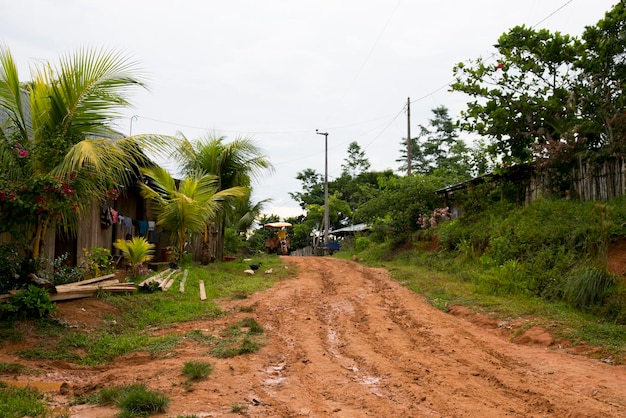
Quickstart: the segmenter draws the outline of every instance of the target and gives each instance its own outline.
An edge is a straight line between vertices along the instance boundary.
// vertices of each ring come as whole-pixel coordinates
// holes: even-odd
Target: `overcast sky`
[[[316,134],[316,129],[328,133],[329,180],[339,177],[349,143],[356,141],[364,151],[374,170],[397,169],[402,137],[406,137],[407,119],[404,107],[410,96],[412,132],[418,132],[418,125],[427,125],[434,107],[446,106],[455,120],[466,101],[462,95],[448,92],[455,63],[492,55],[498,36],[519,24],[579,36],[587,25],[595,25],[618,0],[455,0],[439,1],[399,0],[194,0],[165,1],[157,0],[0,0],[0,41],[9,47],[19,66],[22,81],[30,79],[29,67],[40,59],[57,62],[58,58],[83,46],[108,48],[124,52],[138,62],[148,77],[149,91],[139,92],[131,97],[135,106],[117,126],[121,133],[183,134],[191,139],[212,134],[233,139],[240,136],[252,137],[275,166],[275,174],[265,176],[255,187],[254,200],[273,199],[265,211],[287,217],[298,213],[298,206],[287,193],[301,190],[296,174],[308,167],[324,174],[324,136]]]

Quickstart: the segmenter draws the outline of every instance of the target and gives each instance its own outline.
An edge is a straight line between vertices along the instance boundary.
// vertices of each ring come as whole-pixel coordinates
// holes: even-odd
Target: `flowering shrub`
[[[426,229],[437,226],[440,222],[451,219],[451,215],[448,207],[443,208],[438,208],[433,211],[432,215],[423,214],[418,217],[417,223],[422,229]]]
[[[117,189],[115,188],[111,189],[106,191],[106,198],[112,200],[117,200],[119,195],[119,193]]]
[[[35,177],[22,181],[0,180],[0,212],[3,221],[12,223],[31,222],[39,215],[60,220],[65,212],[77,212],[78,202],[76,184],[76,176],[72,176],[65,181],[48,176],[43,177]]]

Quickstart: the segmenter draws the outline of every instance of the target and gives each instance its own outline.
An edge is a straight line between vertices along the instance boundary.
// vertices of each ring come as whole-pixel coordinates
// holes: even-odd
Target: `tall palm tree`
[[[142,196],[155,202],[156,224],[160,226],[165,230],[171,231],[173,240],[177,243],[177,252],[178,258],[183,254],[185,243],[190,239],[190,235],[203,232],[208,221],[215,216],[217,212],[221,210],[221,204],[225,200],[244,196],[246,188],[236,187],[218,191],[218,177],[201,172],[195,172],[191,173],[177,184],[170,174],[164,169],[159,167],[143,168],[142,173],[151,180],[148,184],[141,183]]]
[[[30,256],[38,258],[48,226],[54,224],[69,233],[77,231],[79,217],[93,204],[104,200],[107,190],[131,182],[137,167],[146,163],[144,151],[146,145],[157,152],[164,150],[167,140],[158,136],[142,136],[112,140],[121,136],[111,129],[113,121],[121,116],[121,109],[130,105],[127,96],[130,90],[144,85],[135,63],[118,53],[101,49],[81,49],[75,54],[62,57],[56,66],[45,61],[31,71],[32,80],[27,83],[20,82],[17,67],[8,48],[0,43],[0,164],[0,169],[3,175],[0,181],[0,224],[5,225],[4,232],[10,232],[16,240],[20,239],[30,247]]]
[[[272,165],[259,147],[249,138],[238,138],[229,143],[225,142],[225,137],[206,136],[194,142],[184,140],[179,150],[178,158],[184,172],[192,172],[199,169],[218,177],[218,190],[223,190],[233,187],[240,187],[251,188],[251,184],[258,179],[264,170],[274,170]],[[208,229],[205,233],[205,248],[210,254],[210,258],[221,260],[223,256],[225,226],[234,211],[235,203],[231,198],[222,202],[223,209],[211,224],[211,233]]]

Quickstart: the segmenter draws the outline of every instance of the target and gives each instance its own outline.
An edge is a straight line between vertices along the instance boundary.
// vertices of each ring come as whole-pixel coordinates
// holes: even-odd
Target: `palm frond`
[[[13,131],[11,133],[16,135],[24,141],[28,140],[28,135],[25,114],[25,108],[22,102],[22,97],[23,91],[19,81],[18,71],[9,48],[0,42],[0,106],[6,113],[11,122],[11,126],[2,129],[6,131]]]
[[[93,134],[97,135],[109,130],[108,126],[115,119],[121,116],[120,109],[131,106],[127,96],[132,88],[144,87],[144,83],[138,75],[136,64],[120,53],[103,49],[91,49],[83,48],[73,55],[64,55],[56,67],[46,64],[39,66],[33,78],[41,81],[46,87],[40,94],[47,94],[49,118],[52,126],[60,128],[60,134],[64,136],[68,134],[82,136]]]

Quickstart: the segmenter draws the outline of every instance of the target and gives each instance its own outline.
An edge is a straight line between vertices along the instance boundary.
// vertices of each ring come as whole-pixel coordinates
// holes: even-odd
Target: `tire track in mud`
[[[392,281],[383,270],[366,268],[356,263],[329,258],[286,258],[287,262],[299,268],[298,278],[277,284],[258,305],[256,312],[270,335],[277,339],[273,361],[266,364],[258,378],[262,383],[255,388],[286,416],[347,416],[535,417],[552,416],[609,417],[626,416],[626,392],[609,385],[597,385],[600,389],[589,388],[592,379],[569,383],[571,371],[556,365],[565,359],[580,363],[574,367],[603,367],[588,360],[530,347],[518,346],[458,318],[447,315],[430,306],[420,297]],[[617,367],[619,382],[626,382],[624,367]]]

